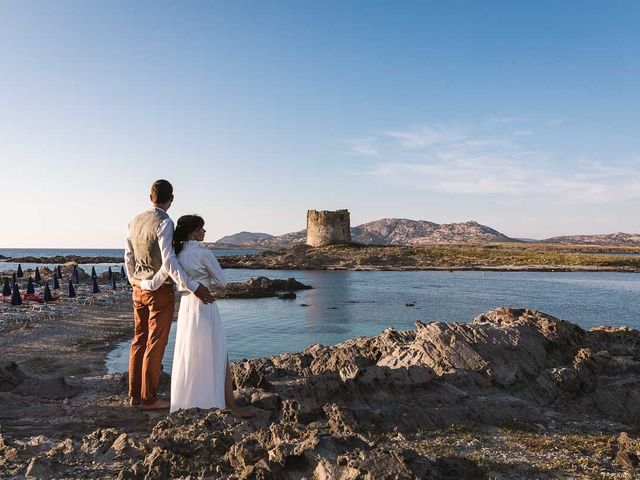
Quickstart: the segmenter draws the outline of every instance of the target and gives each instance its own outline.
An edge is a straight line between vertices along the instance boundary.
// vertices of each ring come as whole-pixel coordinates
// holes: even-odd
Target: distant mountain
[[[587,245],[619,245],[640,246],[640,234],[634,234],[619,232],[617,233],[609,234],[587,235],[561,236],[541,240],[540,242],[547,243],[578,244]]]
[[[517,241],[491,228],[472,221],[463,223],[441,224],[419,220],[390,218],[373,221],[351,228],[352,241],[356,243],[390,245],[406,245],[432,243],[472,243],[495,242],[508,242]],[[281,248],[306,242],[306,229],[297,232],[293,232],[278,236],[271,236],[267,234],[254,234],[246,232],[221,238],[214,244],[233,244],[245,246]],[[241,239],[243,243],[236,243],[229,240],[234,238]],[[249,236],[256,235],[254,239]]]
[[[248,232],[244,231],[239,233],[223,237],[216,241],[216,243],[219,243],[235,245],[243,245],[251,246],[257,243],[267,241],[274,238],[274,236],[266,233],[252,232]]]

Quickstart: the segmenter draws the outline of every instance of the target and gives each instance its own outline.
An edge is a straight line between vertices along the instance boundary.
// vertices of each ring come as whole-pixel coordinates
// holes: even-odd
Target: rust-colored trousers
[[[161,369],[162,360],[167,342],[174,313],[175,297],[173,285],[164,284],[157,291],[150,291],[142,290],[138,287],[134,287],[132,296],[134,309],[135,332],[130,351],[129,372],[129,397],[136,399],[141,399],[141,404],[149,404],[157,400],[157,392]]]

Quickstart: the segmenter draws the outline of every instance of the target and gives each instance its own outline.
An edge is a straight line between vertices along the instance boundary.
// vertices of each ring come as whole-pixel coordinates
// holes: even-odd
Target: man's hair
[[[152,185],[150,194],[152,203],[159,204],[165,203],[171,200],[173,195],[173,188],[170,182],[164,179],[160,179],[155,181]]]

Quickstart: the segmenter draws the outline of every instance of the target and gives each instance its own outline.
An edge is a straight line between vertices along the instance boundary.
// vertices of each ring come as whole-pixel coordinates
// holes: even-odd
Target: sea
[[[587,328],[598,325],[628,326],[640,329],[640,273],[602,272],[522,272],[430,271],[397,272],[391,271],[323,271],[226,269],[225,273],[229,281],[237,282],[260,276],[284,279],[292,277],[314,288],[297,292],[295,300],[282,300],[277,298],[218,300],[217,304],[224,324],[231,361],[268,356],[284,352],[300,351],[315,343],[330,345],[359,336],[376,335],[386,328],[413,329],[416,321],[469,322],[480,313],[502,306],[536,309]],[[123,249],[0,249],[0,254],[9,257],[71,255],[123,257]],[[106,358],[108,372],[125,372],[128,367],[129,340],[115,346]],[[164,360],[164,369],[170,373],[175,333],[174,322]],[[216,255],[257,253],[250,250],[213,250]],[[98,274],[110,266],[119,268],[122,263],[95,265]],[[0,271],[14,267],[8,262],[0,262]]]

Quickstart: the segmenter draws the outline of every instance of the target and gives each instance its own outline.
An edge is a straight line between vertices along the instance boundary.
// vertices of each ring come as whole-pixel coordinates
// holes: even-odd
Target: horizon
[[[52,3],[30,1],[0,3],[3,75],[0,79],[0,156],[5,212],[16,212],[1,240],[20,249],[48,243],[55,248],[117,248],[125,242],[127,222],[147,207],[150,183],[161,177],[172,181],[176,198],[170,217],[197,212],[206,220],[208,235],[217,239],[246,230],[280,235],[304,229],[307,209],[350,209],[353,226],[384,218],[410,218],[442,224],[474,220],[513,238],[543,239],[558,236],[640,232],[640,139],[636,133],[640,124],[640,35],[640,4],[625,1],[507,2],[343,2],[301,3],[287,0],[260,2],[129,2],[90,3],[68,0]]]

